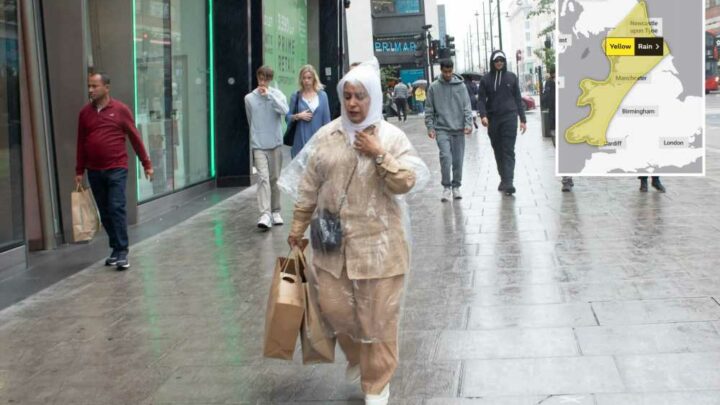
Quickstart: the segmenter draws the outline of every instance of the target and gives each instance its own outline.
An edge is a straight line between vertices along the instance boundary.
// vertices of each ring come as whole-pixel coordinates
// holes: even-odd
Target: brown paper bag
[[[71,192],[72,221],[73,229],[73,237],[75,242],[87,241],[91,240],[99,229],[100,225],[100,220],[94,199],[90,190],[78,185],[75,191]]]
[[[303,255],[299,248],[294,248],[289,257],[278,257],[276,263],[267,306],[266,315],[264,347],[264,357],[292,360],[305,309],[305,296],[301,273],[302,275],[301,263],[297,258],[298,254]]]
[[[303,364],[334,363],[336,338],[328,336],[326,325],[320,315],[317,304],[311,294],[311,289],[308,283],[304,283],[305,297],[305,312],[301,329],[301,345],[303,356]]]

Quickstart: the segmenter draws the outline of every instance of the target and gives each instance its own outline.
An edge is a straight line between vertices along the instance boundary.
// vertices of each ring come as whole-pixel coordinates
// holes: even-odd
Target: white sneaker
[[[361,372],[360,365],[358,364],[351,366],[348,364],[345,375],[346,381],[350,383],[359,383],[361,379]]]
[[[441,199],[442,202],[446,202],[451,200],[452,198],[452,193],[451,188],[444,188]]]
[[[387,405],[389,400],[389,382],[379,395],[375,395],[367,394],[365,396],[365,405]]]
[[[273,212],[272,215],[272,224],[275,225],[283,225],[284,223],[284,222],[279,212]]]
[[[270,214],[266,213],[263,213],[258,220],[257,225],[259,228],[264,229],[270,229],[272,226],[272,218]]]
[[[462,199],[462,195],[460,189],[461,188],[452,188],[452,192],[454,200],[455,199]]]

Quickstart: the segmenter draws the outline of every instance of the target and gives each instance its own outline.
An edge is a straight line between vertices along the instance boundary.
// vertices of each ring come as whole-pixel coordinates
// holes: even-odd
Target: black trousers
[[[511,116],[497,118],[495,117],[488,117],[489,124],[488,129],[488,133],[494,153],[499,176],[502,182],[506,185],[512,185],[514,180],[515,154],[514,150],[517,136],[518,126],[516,114]]]
[[[398,111],[398,118],[401,119],[404,117],[405,120],[407,117],[407,99],[403,98],[396,98],[395,101]]]
[[[103,226],[108,234],[110,247],[116,252],[127,252],[129,246],[127,231],[126,204],[125,190],[128,170],[124,168],[114,168],[105,170],[88,170],[88,178],[98,209]]]

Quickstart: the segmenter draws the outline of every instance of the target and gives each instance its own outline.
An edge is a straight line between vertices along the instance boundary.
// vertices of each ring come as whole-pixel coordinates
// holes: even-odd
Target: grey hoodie
[[[285,95],[278,89],[269,87],[266,96],[261,96],[257,88],[245,96],[245,103],[246,113],[250,128],[250,145],[252,149],[273,149],[283,144],[283,129],[282,124],[288,111],[288,105]]]
[[[472,128],[472,115],[471,104],[467,89],[461,76],[454,74],[450,81],[446,81],[442,76],[432,83],[429,87],[425,104],[425,124],[428,130],[444,131],[449,132],[461,132],[467,128]]]

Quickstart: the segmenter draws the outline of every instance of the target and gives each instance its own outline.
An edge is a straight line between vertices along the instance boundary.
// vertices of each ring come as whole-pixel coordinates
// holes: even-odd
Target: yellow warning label
[[[605,41],[605,49],[606,55],[611,56],[631,56],[635,55],[635,38],[628,38],[608,37]]]

